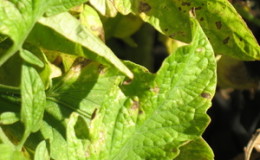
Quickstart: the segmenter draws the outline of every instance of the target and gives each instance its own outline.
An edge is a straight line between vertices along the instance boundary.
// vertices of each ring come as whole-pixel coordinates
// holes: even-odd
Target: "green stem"
[[[30,135],[30,131],[27,129],[26,129],[22,138],[20,142],[17,146],[17,150],[21,151],[23,146],[24,146],[24,144],[29,136]]]

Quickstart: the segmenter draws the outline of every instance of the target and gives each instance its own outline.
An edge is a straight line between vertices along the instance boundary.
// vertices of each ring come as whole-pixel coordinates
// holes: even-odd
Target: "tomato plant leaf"
[[[53,29],[57,32],[74,42],[80,44],[87,49],[94,53],[87,52],[79,53],[82,56],[88,57],[92,59],[101,61],[102,62],[106,62],[111,64],[114,66],[123,73],[127,75],[128,77],[133,78],[133,74],[129,70],[113,53],[101,40],[91,33],[91,31],[87,28],[80,24],[80,22],[68,13],[64,13],[58,15],[46,18],[43,18],[39,21],[43,24]]]
[[[196,16],[200,21],[201,26],[208,37],[216,53],[231,56],[243,60],[249,60],[260,59],[260,47],[252,33],[243,20],[232,5],[228,1],[224,0],[208,1],[204,0],[202,1],[196,0],[198,1],[189,1],[192,7],[195,7]]]
[[[0,114],[0,124],[2,125],[6,125],[15,123],[15,122],[19,121],[19,115],[17,113],[11,112],[4,112]]]
[[[23,43],[33,27],[39,17],[41,17],[44,12],[47,3],[45,1],[41,0],[34,1],[30,0],[20,0],[19,2],[9,1],[1,1],[0,6],[0,21],[5,23],[0,23],[0,33],[9,36],[13,42],[13,45],[9,47],[6,51],[0,54],[0,66],[5,62],[12,56],[21,48]]]
[[[122,13],[124,14],[128,14],[131,9],[132,14],[133,13],[140,16],[144,21],[149,23],[160,32],[175,39],[177,39],[186,42],[190,42],[191,40],[191,27],[189,19],[189,13],[180,11],[178,5],[176,4],[181,2],[180,1],[176,1],[174,2],[170,0],[161,1],[159,2],[155,0],[142,1],[140,0],[124,0],[126,1],[115,0],[115,5],[118,10]]]
[[[26,62],[37,66],[42,68],[43,66],[44,68],[44,63],[36,56],[34,54],[27,50],[21,49],[20,51],[20,55]]]
[[[231,56],[243,60],[249,60],[260,59],[260,47],[247,25],[229,2],[225,0],[216,0],[212,1],[204,0],[196,0],[174,1],[168,0],[161,2],[154,0],[140,1],[142,0],[127,0],[125,1],[115,0],[115,6],[121,13],[126,14],[130,13],[130,11],[135,14],[140,16],[143,20],[149,23],[162,33],[172,38],[185,42],[189,42],[191,39],[191,26],[189,22],[189,12],[193,13],[194,15],[199,21],[203,29],[210,41],[216,53]]]
[[[210,100],[214,94],[216,81],[215,64],[215,60],[213,50],[211,46],[198,23],[194,21],[195,28],[193,29],[194,38],[191,44],[180,48],[168,58],[164,62],[161,68],[155,76],[148,73],[146,70],[134,65],[129,64],[129,66],[135,74],[135,79],[131,82],[125,81],[120,88],[116,86],[110,89],[110,93],[104,97],[104,102],[101,109],[97,112],[95,118],[91,120],[90,129],[90,136],[92,139],[89,151],[90,159],[150,159],[154,158],[159,159],[172,159],[178,155],[180,146],[190,141],[199,138],[209,121],[206,111],[211,104]]]
[[[117,11],[112,1],[108,0],[89,0],[90,3],[103,15],[107,16],[112,17],[116,16],[117,12]]]
[[[77,123],[80,118],[78,114],[76,113],[72,113],[67,123],[67,133],[66,131],[68,146],[68,151],[69,159],[72,160],[85,160],[86,158],[86,144],[88,144],[83,142],[89,142],[82,139],[81,139],[77,137],[75,127]],[[78,125],[80,125],[79,123]]]
[[[22,67],[21,91],[22,102],[21,117],[22,122],[24,123],[26,128],[26,132],[36,132],[41,126],[44,111],[45,107],[46,99],[45,92],[45,88],[41,79],[39,75],[35,69],[31,66],[27,64],[23,64]]]
[[[0,144],[0,160],[28,160],[22,153],[16,150],[15,149],[14,147],[4,144]]]
[[[196,160],[200,159],[207,160],[212,160],[214,159],[214,155],[213,151],[212,151],[207,143],[201,138],[194,140],[185,145],[181,147],[181,151],[179,156],[175,159],[178,160],[188,160],[186,159],[192,160]]]
[[[101,40],[105,41],[105,37],[104,32],[103,25],[99,15],[95,9],[88,5],[84,5],[83,11],[80,14],[80,20],[82,24],[91,30],[94,35],[98,36]]]
[[[89,0],[50,0],[49,2],[50,7],[47,9],[46,14],[48,16],[54,15],[59,13],[64,12],[75,6],[77,6],[83,3],[83,2],[87,2]]]
[[[44,141],[40,142],[35,151],[34,158],[34,160],[48,160],[50,159],[48,153],[48,151],[46,147],[46,143],[47,142]]]

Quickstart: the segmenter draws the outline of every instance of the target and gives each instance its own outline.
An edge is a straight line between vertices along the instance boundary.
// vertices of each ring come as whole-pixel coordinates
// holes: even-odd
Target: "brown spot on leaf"
[[[228,37],[224,39],[223,42],[225,44],[227,44],[229,41],[230,37]]]
[[[201,7],[196,7],[195,10],[199,10],[203,8],[200,6]]]
[[[178,7],[178,10],[181,11],[183,9],[180,7]]]
[[[211,99],[211,95],[208,93],[203,92],[202,94],[201,92],[201,97],[208,99]]]
[[[146,12],[145,13],[151,10],[151,7],[148,3],[142,2],[139,3],[139,8],[138,9],[140,13],[142,12]]]
[[[159,87],[153,87],[155,88],[151,88],[150,90],[155,93],[157,93],[155,94],[159,93],[160,89]]]
[[[166,32],[170,29],[167,28],[163,30],[165,31]]]
[[[98,71],[100,74],[104,74],[105,72],[105,70],[104,72],[105,68],[101,63],[98,67]]]
[[[91,60],[81,57],[78,57],[74,62],[71,68],[73,71],[78,72],[83,68],[92,62],[91,61]]]
[[[170,38],[174,38],[175,36],[175,34],[173,34],[169,35]]]
[[[182,2],[183,3],[180,5],[184,6],[190,6],[192,4],[188,2]]]
[[[96,107],[91,116],[91,120],[93,120],[96,116],[97,109]]]
[[[221,29],[222,28],[222,24],[221,21],[218,21],[214,24],[216,24],[217,29]]]
[[[139,109],[138,114],[143,114],[143,112],[144,111],[140,110]]]
[[[128,85],[133,81],[130,79],[126,79],[128,80],[123,81],[123,85]]]
[[[205,19],[202,17],[198,20],[203,21]]]
[[[139,109],[139,102],[137,101],[133,101],[133,103],[131,107],[132,110],[135,110]]]

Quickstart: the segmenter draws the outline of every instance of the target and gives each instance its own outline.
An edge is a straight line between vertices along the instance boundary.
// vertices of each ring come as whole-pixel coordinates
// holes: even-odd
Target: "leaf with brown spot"
[[[152,8],[149,4],[144,2],[140,2],[139,4],[139,8],[138,9],[140,13],[145,12],[143,13],[149,12]]]

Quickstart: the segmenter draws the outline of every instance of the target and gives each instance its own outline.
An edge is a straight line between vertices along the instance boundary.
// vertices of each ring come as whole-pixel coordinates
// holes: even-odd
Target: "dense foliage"
[[[177,1],[167,0],[161,1],[153,0],[20,0],[0,0],[0,160],[24,160],[28,159],[43,160],[51,159],[58,160],[76,160],[93,159],[102,160],[173,159],[183,160],[214,159],[213,152],[201,136],[210,121],[209,116],[205,113],[211,105],[217,83],[216,60],[220,55],[224,66],[229,62],[235,63],[239,60],[260,60],[260,48],[252,33],[232,5],[226,0],[181,0]],[[151,73],[151,37],[155,28],[160,34],[160,40],[166,47],[169,55],[156,73]],[[138,57],[139,64],[129,61],[120,60],[114,53],[122,57]],[[221,75],[222,85],[229,85],[229,79]],[[138,38],[133,38],[134,33]]]

